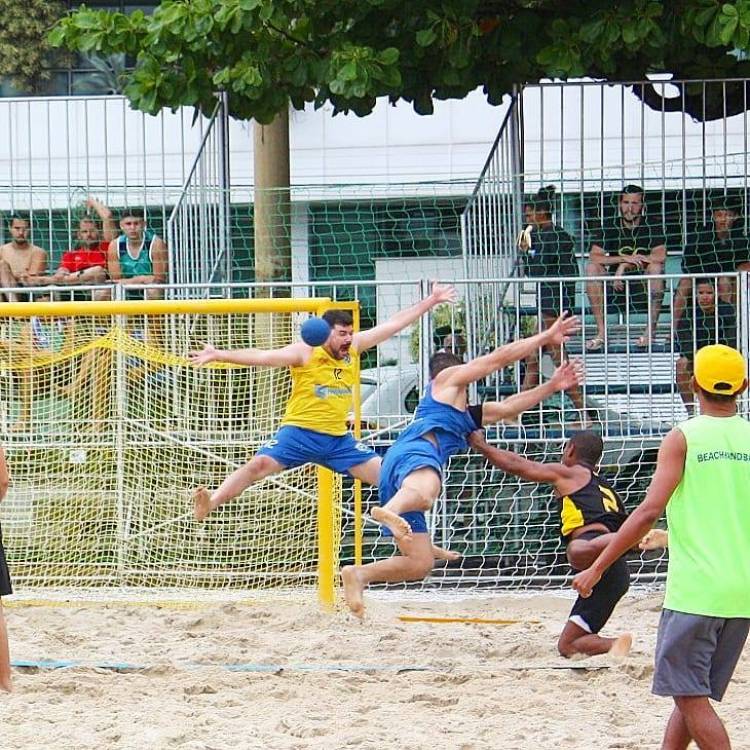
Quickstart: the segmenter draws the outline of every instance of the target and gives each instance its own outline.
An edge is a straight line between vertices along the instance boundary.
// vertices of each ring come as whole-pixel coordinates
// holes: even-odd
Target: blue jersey
[[[425,390],[424,394],[418,405],[412,423],[400,434],[393,447],[431,432],[436,437],[439,461],[443,464],[452,456],[468,447],[467,438],[468,434],[481,427],[481,406],[468,407],[464,412],[449,404],[438,401],[432,396],[430,383]]]
[[[413,422],[402,432],[387,452],[382,464],[379,485],[379,504],[384,505],[397,493],[406,477],[413,472],[425,468],[430,468],[442,477],[442,472],[450,457],[466,449],[468,434],[482,426],[481,406],[472,406],[463,411],[433,398],[429,384],[418,405]],[[415,533],[427,533],[425,514],[420,511],[412,511],[402,514]],[[437,446],[422,436],[430,432],[434,436]],[[390,531],[385,527],[381,530],[385,536],[391,536]]]

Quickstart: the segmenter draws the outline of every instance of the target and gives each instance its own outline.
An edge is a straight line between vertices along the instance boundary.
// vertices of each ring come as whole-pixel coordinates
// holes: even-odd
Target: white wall
[[[380,258],[375,260],[375,274],[377,285],[377,324],[383,323],[395,313],[416,303],[420,297],[419,279],[434,279],[437,271],[440,276],[440,280],[448,283],[463,278],[463,257],[422,257]],[[411,328],[377,347],[381,361],[395,359],[401,364],[409,363],[411,359],[409,348]]]

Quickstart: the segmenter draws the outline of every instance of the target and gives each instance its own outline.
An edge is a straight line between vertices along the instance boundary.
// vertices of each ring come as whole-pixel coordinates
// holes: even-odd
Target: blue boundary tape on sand
[[[263,673],[296,672],[390,672],[435,671],[432,667],[417,665],[364,664],[281,664],[240,663],[234,664],[190,663],[160,663],[148,665],[131,663],[49,659],[31,660],[16,660],[11,661],[11,666],[21,669],[48,670],[71,669],[100,669],[118,672],[137,672],[160,667],[168,667],[185,670],[195,670],[211,668],[217,668],[233,672]]]

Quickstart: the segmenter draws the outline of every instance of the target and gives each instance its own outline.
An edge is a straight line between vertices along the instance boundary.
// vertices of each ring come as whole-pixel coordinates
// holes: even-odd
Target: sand
[[[362,623],[342,612],[322,614],[312,601],[262,600],[255,603],[207,604],[189,608],[92,603],[61,606],[22,606],[6,599],[13,660],[65,659],[83,661],[85,666],[57,670],[15,669],[15,694],[0,696],[0,749],[49,748],[226,750],[445,748],[449,750],[589,750],[658,748],[672,701],[650,695],[652,659],[661,595],[627,595],[604,633],[634,632],[634,652],[620,664],[605,656],[571,662],[557,656],[554,643],[572,600],[552,594],[460,599],[456,596],[432,602],[382,594],[368,597],[367,617]],[[750,748],[750,725],[745,716],[750,697],[750,659],[744,655],[720,710],[737,748]],[[522,621],[511,625],[402,623],[398,614],[510,618]],[[96,662],[115,662],[144,667],[122,673],[94,666]],[[231,672],[221,665],[247,664],[269,671]]]

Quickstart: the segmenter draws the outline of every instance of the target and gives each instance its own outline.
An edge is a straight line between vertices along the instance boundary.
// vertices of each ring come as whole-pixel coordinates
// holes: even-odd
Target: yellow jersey
[[[331,356],[322,345],[314,348],[310,359],[305,365],[291,367],[292,389],[281,424],[299,427],[330,435],[339,436],[347,433],[347,417],[352,408],[352,398],[355,374],[354,361],[354,353],[340,360]]]

